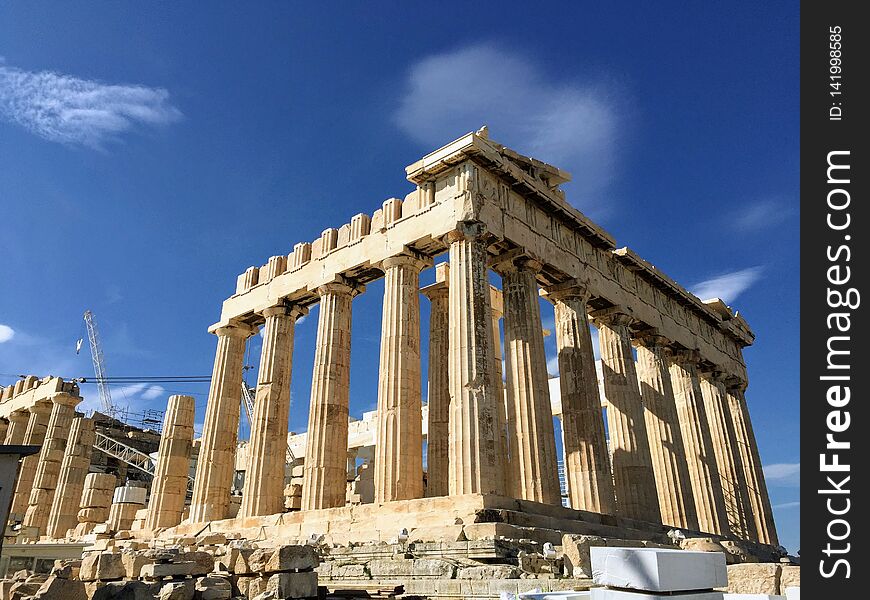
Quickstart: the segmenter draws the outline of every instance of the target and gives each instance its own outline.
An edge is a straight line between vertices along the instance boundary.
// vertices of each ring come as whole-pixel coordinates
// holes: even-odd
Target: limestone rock
[[[483,565],[481,566],[467,567],[459,570],[457,574],[457,579],[485,580],[496,579],[516,579],[520,577],[520,569],[510,565]]]
[[[141,575],[141,570],[144,565],[154,562],[154,559],[147,557],[144,553],[136,552],[126,552],[121,554],[121,560],[125,569],[126,577],[130,579],[138,579]]]
[[[602,547],[607,545],[604,538],[596,536],[569,534],[564,534],[562,538],[563,558],[565,571],[568,576],[578,578],[592,576],[592,569],[590,555],[590,547]]]
[[[42,600],[87,600],[84,582],[59,577],[52,574],[42,585],[33,597]]]
[[[725,548],[718,542],[712,538],[708,537],[699,537],[697,538],[687,538],[680,541],[680,546],[682,550],[701,552],[726,552]]]
[[[212,572],[215,566],[215,558],[210,554],[203,551],[194,551],[179,554],[179,560],[193,562],[194,566],[191,574],[195,576],[206,575]]]
[[[122,579],[126,574],[125,566],[122,561],[122,555],[118,554],[102,553],[92,553],[83,558],[79,576],[82,581],[94,581],[99,580],[104,581]]]
[[[265,566],[265,572],[294,571],[308,571],[313,569],[318,566],[319,562],[316,551],[313,547],[305,545],[285,545],[277,548],[272,552]]]
[[[790,587],[800,587],[800,566],[786,565],[781,566],[780,587],[780,594],[785,594],[786,589]]]
[[[194,588],[194,597],[198,600],[229,600],[232,595],[231,583],[226,579],[219,577],[210,576],[208,577],[201,577],[197,579]]]
[[[369,562],[368,567],[372,577],[376,579],[381,578],[386,579],[406,577],[433,578],[452,578],[455,571],[454,565],[444,560],[436,559],[376,559]]]
[[[317,597],[317,589],[318,577],[316,572],[311,571],[309,572],[275,573],[269,577],[266,591],[270,591],[274,593],[277,598],[312,598]]]
[[[768,594],[775,595],[779,593],[780,579],[782,568],[778,563],[746,563],[727,566],[728,584],[726,591],[731,593],[758,594]]]
[[[192,600],[194,596],[194,580],[186,580],[182,581],[165,583],[160,589],[158,596],[158,600]]]
[[[151,563],[143,565],[141,569],[141,577],[147,579],[159,579],[165,577],[181,577],[189,575],[195,570],[196,564],[192,561],[181,561],[172,563]]]

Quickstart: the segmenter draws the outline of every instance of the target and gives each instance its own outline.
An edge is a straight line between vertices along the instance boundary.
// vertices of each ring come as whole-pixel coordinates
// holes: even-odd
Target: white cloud
[[[744,207],[731,216],[731,222],[734,228],[743,232],[753,232],[768,228],[783,222],[795,212],[783,201],[772,199],[764,199]]]
[[[734,302],[739,296],[743,292],[760,279],[763,269],[760,265],[720,275],[700,282],[691,287],[691,292],[703,300],[719,298],[728,303]]]
[[[14,329],[9,326],[4,324],[0,324],[0,343],[6,342],[12,339],[15,335]]]
[[[159,385],[151,385],[148,389],[144,390],[141,395],[142,399],[147,400],[152,400],[161,397],[165,392],[165,388]]]
[[[551,163],[572,173],[574,178],[569,199],[582,208],[602,211],[604,202],[596,204],[614,177],[614,159],[618,133],[624,126],[617,114],[620,94],[612,83],[559,79],[545,76],[547,68],[515,52],[487,44],[480,44],[426,57],[411,67],[395,118],[397,125],[412,138],[433,149],[453,138],[487,124],[494,139],[521,152]]]
[[[763,470],[766,482],[769,486],[786,487],[798,487],[800,484],[800,463],[777,463],[763,466]]]
[[[800,506],[800,501],[792,501],[794,502],[789,502],[773,505],[771,508],[781,510],[785,509],[796,508]]]
[[[555,377],[559,376],[559,372],[558,355],[550,357],[547,361],[547,370],[550,377]]]
[[[169,93],[166,89],[127,84],[113,85],[50,71],[30,72],[0,63],[0,118],[17,124],[50,141],[101,148],[105,142],[117,139],[119,135],[138,126],[155,126],[169,124],[181,118],[181,112],[169,103]]]

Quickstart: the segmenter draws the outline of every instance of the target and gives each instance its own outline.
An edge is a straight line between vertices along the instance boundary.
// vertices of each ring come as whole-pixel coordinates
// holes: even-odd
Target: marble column
[[[63,457],[55,495],[52,503],[45,535],[55,539],[64,538],[69,530],[77,526],[77,514],[81,506],[81,499],[85,478],[89,472],[92,450],[95,439],[95,427],[92,418],[75,417],[71,423],[68,441]]]
[[[247,465],[241,506],[238,517],[249,517],[275,514],[284,511],[284,475],[286,459],[293,349],[295,324],[297,318],[308,313],[303,307],[276,306],[264,310],[265,324],[250,438],[247,449]]]
[[[498,397],[492,365],[493,342],[490,291],[488,280],[486,232],[479,223],[464,223],[446,238],[450,246],[449,305],[449,382],[450,386],[449,495],[473,494],[504,494],[504,460],[499,425],[502,399]]]
[[[147,516],[145,522],[145,529],[153,531],[161,528],[174,527],[181,522],[188,485],[191,453],[194,434],[195,401],[192,396],[172,395],[168,399],[152,484]]]
[[[557,345],[562,409],[562,426],[567,486],[571,508],[605,514],[616,514],[614,487],[608,452],[591,335],[587,314],[588,289],[584,283],[573,280],[547,289],[547,298],[554,303],[556,341]]]
[[[29,420],[30,414],[27,410],[17,410],[10,413],[8,419],[9,423],[4,442],[5,445],[19,445],[23,444]]]
[[[23,527],[33,527],[38,529],[41,535],[45,534],[60,472],[76,406],[83,398],[65,393],[58,393],[51,396],[52,408],[42,448],[39,454],[39,460],[23,523]]]
[[[637,367],[644,410],[645,423],[655,477],[662,520],[664,524],[697,531],[699,527],[692,491],[684,444],[677,414],[676,403],[666,354],[668,341],[663,337],[654,333],[648,333],[637,337]]]
[[[379,503],[423,497],[422,432],[419,278],[420,271],[430,263],[414,256],[400,255],[385,259],[381,264],[385,274],[378,396],[378,408],[374,471],[375,502]]]
[[[734,427],[723,383],[723,373],[716,371],[706,371],[700,374],[700,384],[709,426],[714,454],[725,501],[726,515],[732,535],[742,539],[751,540],[756,538],[754,521],[748,518],[748,501],[744,471],[736,440]]]
[[[645,423],[644,413],[632,350],[629,326],[634,318],[615,307],[594,313],[599,333],[599,340],[604,380],[605,395],[608,401],[607,418],[618,515],[650,522],[662,522]]]
[[[227,517],[231,487],[235,468],[235,454],[239,422],[244,355],[246,340],[257,330],[245,324],[232,324],[216,329],[217,349],[209,393],[192,498],[189,515],[189,522],[197,523],[223,519]]]
[[[5,418],[0,418],[0,439],[5,440],[8,432],[9,425],[9,420]]]
[[[540,263],[526,256],[498,263],[496,269],[502,276],[505,319],[505,362],[511,475],[513,484],[512,495],[518,498],[551,504],[561,505],[555,437],[550,399],[536,276],[541,267]]]
[[[734,427],[737,446],[741,459],[746,483],[750,519],[754,522],[757,541],[775,546],[779,544],[758,448],[744,394],[745,385],[738,378],[729,378],[727,382],[726,395]]]
[[[29,499],[33,484],[39,459],[39,454],[35,454],[22,459],[14,497],[10,510],[10,515],[14,515],[23,520],[25,512],[29,504]],[[45,400],[37,403],[27,409],[29,413],[28,423],[22,443],[26,445],[34,445],[41,446],[45,438],[48,423],[52,409],[52,401]]]
[[[450,398],[449,375],[449,291],[446,279],[421,289],[422,293],[430,300],[430,316],[428,358],[428,385],[427,484],[426,497],[444,496],[448,495],[449,421]]]
[[[508,404],[510,400],[505,392],[505,386],[503,370],[503,358],[501,328],[500,323],[504,316],[503,292],[490,285],[490,297],[492,324],[492,348],[493,388],[496,395],[501,401],[498,405],[498,417],[497,428],[501,454],[504,458],[503,463],[504,489],[506,493],[514,489],[513,474],[510,462],[510,433],[508,425]]]
[[[710,432],[697,369],[699,359],[696,351],[686,350],[679,350],[671,353],[669,368],[677,409],[677,413],[684,444],[692,491],[700,530],[704,532],[722,535],[730,535],[724,498]]]
[[[362,290],[347,283],[335,282],[317,288],[320,298],[319,319],[312,380],[311,395],[301,506],[303,511],[344,506],[346,501],[350,358],[352,315],[352,298]]]

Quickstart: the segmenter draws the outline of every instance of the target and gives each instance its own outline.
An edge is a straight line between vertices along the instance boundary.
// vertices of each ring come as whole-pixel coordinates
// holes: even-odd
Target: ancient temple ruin
[[[666,544],[671,531],[740,543],[743,552],[776,558],[778,540],[744,392],[748,379],[742,352],[755,338],[744,318],[718,299],[701,301],[572,207],[560,187],[570,174],[493,142],[484,130],[461,137],[406,167],[407,179],[416,187],[403,198],[389,198],[373,214],[357,213],[348,222],[242,273],[211,330],[218,345],[201,439],[194,440],[194,401],[185,395],[170,397],[146,503],[145,492],[113,492],[115,482],[90,473],[93,424],[73,411],[81,398],[74,383],[26,379],[4,390],[0,410],[7,444],[42,444],[42,453],[24,459],[12,509],[34,540],[83,539],[95,531],[126,531],[138,541],[203,534],[303,543],[314,539],[334,546],[378,542],[465,545],[455,552],[469,559],[508,557],[507,544],[562,544],[563,535],[579,534]],[[377,411],[360,421],[348,419],[353,300],[377,279],[385,280]],[[288,433],[295,323],[317,303],[319,310],[307,432],[303,436]],[[238,436],[246,340],[262,330],[263,341],[248,442],[240,447]],[[553,306],[560,378],[552,395],[542,335],[541,297]],[[366,501],[351,493],[358,448],[366,448],[371,491]],[[598,330],[603,389],[599,389],[590,324]],[[562,446],[568,497],[563,507],[556,447]],[[435,283],[420,288],[421,271],[435,268]],[[429,303],[429,332],[421,331],[421,305]],[[420,363],[423,340],[428,344],[428,366]],[[240,501],[233,481],[244,470]],[[561,444],[557,444],[553,416],[561,421]],[[198,449],[194,478],[187,473]],[[295,483],[285,486],[285,468]],[[490,285],[493,271],[502,286]]]

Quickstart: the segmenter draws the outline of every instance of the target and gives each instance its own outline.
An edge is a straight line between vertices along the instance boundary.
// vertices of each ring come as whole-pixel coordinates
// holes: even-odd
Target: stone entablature
[[[63,393],[78,397],[80,395],[78,385],[73,382],[68,382],[58,377],[48,376],[41,379],[31,375],[23,378],[14,384],[0,389],[0,418],[8,419],[10,414],[15,411],[25,410],[42,401],[51,399],[53,395]]]
[[[383,277],[380,261],[409,251],[429,258],[443,253],[449,248],[443,237],[464,221],[482,222],[490,237],[490,254],[519,249],[544,263],[536,278],[541,286],[557,284],[581,276],[590,288],[590,309],[619,305],[635,319],[634,330],[653,328],[677,346],[698,350],[705,361],[746,381],[746,373],[740,350],[754,341],[754,335],[741,315],[735,315],[721,301],[703,302],[628,248],[616,248],[615,239],[566,202],[558,185],[570,177],[567,173],[533,159],[525,158],[477,133],[470,133],[407,167],[408,179],[419,186],[402,200],[391,197],[371,217],[360,213],[338,229],[328,229],[314,242],[296,244],[290,255],[272,257],[263,267],[251,267],[239,277],[236,293],[224,302],[221,319],[211,330],[235,322],[262,325],[261,311],[282,302],[305,306],[319,302],[317,288],[342,277],[362,284]]]

